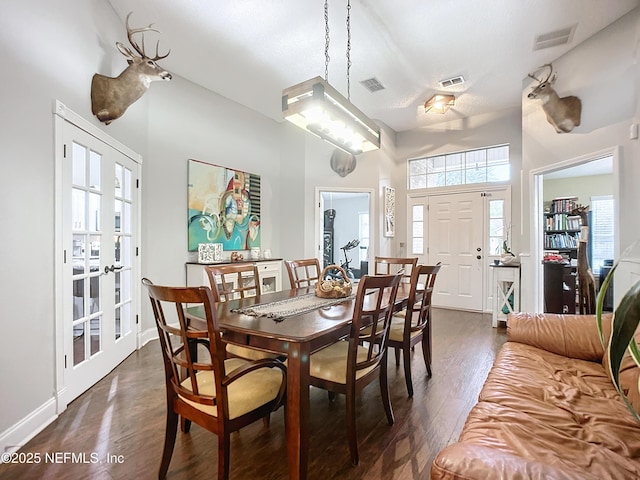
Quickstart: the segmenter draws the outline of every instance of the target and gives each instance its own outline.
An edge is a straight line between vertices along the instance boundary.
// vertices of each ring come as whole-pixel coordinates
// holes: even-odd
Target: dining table
[[[310,403],[310,355],[348,336],[354,313],[355,294],[343,299],[338,299],[330,304],[284,317],[260,314],[252,310],[262,306],[312,297],[314,290],[313,286],[260,294],[253,297],[231,300],[214,304],[219,327],[226,342],[252,347],[284,356],[287,360],[286,421],[287,455],[289,478],[293,480],[307,479],[310,434],[309,429]],[[188,314],[193,328],[206,328],[204,311],[199,307],[190,307]],[[408,283],[400,283],[396,297],[395,308],[401,310],[406,304],[410,287]]]

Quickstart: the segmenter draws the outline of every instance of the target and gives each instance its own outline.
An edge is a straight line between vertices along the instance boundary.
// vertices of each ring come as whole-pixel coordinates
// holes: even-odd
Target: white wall
[[[520,240],[523,252],[531,252],[533,224],[531,199],[532,195],[529,180],[531,171],[619,146],[621,151],[619,192],[620,206],[619,245],[622,250],[640,236],[640,226],[635,208],[627,207],[640,205],[640,189],[636,186],[640,175],[640,159],[638,141],[629,139],[630,124],[638,122],[638,87],[640,80],[638,65],[640,58],[640,9],[637,8],[561,57],[553,61],[554,70],[557,74],[555,88],[560,96],[575,95],[582,99],[582,123],[569,134],[557,134],[547,121],[539,103],[528,99],[533,81],[527,78],[523,79],[522,114],[523,157],[524,193],[523,224],[525,228]],[[535,271],[523,271],[523,285],[534,285]],[[534,299],[523,299],[522,305],[533,305]],[[528,293],[532,294],[534,290],[529,288]]]

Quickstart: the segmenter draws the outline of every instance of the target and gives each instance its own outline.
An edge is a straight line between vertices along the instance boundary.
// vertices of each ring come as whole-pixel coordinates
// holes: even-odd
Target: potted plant
[[[628,349],[636,365],[640,367],[640,349],[634,336],[640,322],[640,281],[636,282],[625,294],[615,309],[612,321],[612,332],[607,344],[603,336],[602,317],[605,293],[619,264],[619,260],[611,269],[604,281],[597,296],[596,311],[596,319],[601,342],[608,356],[611,377],[615,386],[625,403],[639,422],[640,416],[636,411],[627,397],[620,384],[620,370],[625,353]],[[626,253],[639,243],[637,242],[622,255],[623,259]],[[640,390],[640,385],[636,387]]]

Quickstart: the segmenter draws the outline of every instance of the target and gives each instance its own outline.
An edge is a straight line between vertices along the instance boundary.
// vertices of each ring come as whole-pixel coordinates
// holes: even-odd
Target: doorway
[[[101,379],[135,350],[137,344],[139,305],[139,260],[138,256],[139,234],[139,195],[140,161],[139,156],[103,133],[88,122],[67,109],[63,108],[56,111],[56,223],[56,278],[55,282],[56,302],[56,384],[59,413],[65,409],[66,405]]]
[[[619,149],[616,147],[572,159],[531,172],[533,198],[532,244],[534,272],[534,286],[533,299],[536,312],[548,311],[547,304],[553,299],[548,285],[545,285],[545,267],[542,261],[551,254],[566,258],[568,272],[576,267],[577,246],[573,240],[579,236],[579,226],[574,228],[561,222],[567,220],[562,212],[555,213],[554,206],[566,201],[589,206],[590,223],[588,244],[589,250],[589,263],[598,285],[601,271],[605,274],[610,259],[618,258],[619,252],[618,169]],[[557,304],[571,313],[573,305],[564,301]],[[561,289],[572,288],[573,282],[562,281]],[[549,281],[554,277],[550,274],[546,276]],[[571,280],[570,275],[565,278]],[[572,241],[567,243],[566,238]]]
[[[372,230],[372,207],[373,191],[369,189],[343,189],[317,188],[316,193],[318,209],[316,215],[317,237],[317,256],[323,268],[329,265],[334,264],[349,268],[356,279],[368,273],[369,253],[373,251]]]

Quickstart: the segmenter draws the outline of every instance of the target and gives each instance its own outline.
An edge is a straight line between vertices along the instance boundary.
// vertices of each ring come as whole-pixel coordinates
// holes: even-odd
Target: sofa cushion
[[[562,472],[578,472],[574,478],[613,479],[640,478],[640,425],[625,407],[601,364],[562,356],[532,346],[508,341],[500,351],[480,395],[479,403],[473,408],[458,442],[491,448],[530,465],[542,464]],[[542,476],[538,478],[556,478]]]

